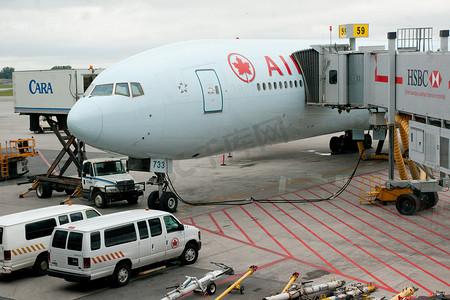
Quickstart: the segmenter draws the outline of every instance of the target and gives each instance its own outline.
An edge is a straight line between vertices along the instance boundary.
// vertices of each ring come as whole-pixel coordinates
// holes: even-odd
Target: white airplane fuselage
[[[71,133],[91,146],[137,158],[154,158],[183,159],[208,156],[274,144],[351,129],[367,127],[368,112],[356,110],[349,113],[338,114],[337,110],[322,107],[306,105],[304,80],[299,69],[291,57],[292,53],[302,49],[301,42],[280,40],[214,40],[183,42],[153,49],[124,60],[100,73],[93,82],[93,86],[104,84],[133,82],[140,83],[144,94],[138,97],[124,96],[112,93],[106,96],[86,96],[74,105],[68,116],[68,125]]]

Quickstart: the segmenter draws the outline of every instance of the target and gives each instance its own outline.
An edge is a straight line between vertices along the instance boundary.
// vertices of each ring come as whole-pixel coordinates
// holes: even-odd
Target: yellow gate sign
[[[369,35],[369,25],[367,24],[348,24],[346,25],[339,25],[339,38],[349,38],[364,37],[368,37]]]

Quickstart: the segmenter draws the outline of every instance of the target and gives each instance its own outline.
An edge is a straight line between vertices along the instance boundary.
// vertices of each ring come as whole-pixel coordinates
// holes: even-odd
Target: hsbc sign
[[[441,76],[439,71],[434,70],[430,72],[427,70],[412,69],[408,69],[408,76],[407,85],[412,86],[420,86],[427,87],[430,85],[434,88],[439,88],[442,81],[442,76]]]

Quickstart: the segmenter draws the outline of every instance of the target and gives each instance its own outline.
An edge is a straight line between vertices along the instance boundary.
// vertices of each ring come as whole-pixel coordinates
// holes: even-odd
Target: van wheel
[[[158,191],[154,191],[150,193],[148,197],[147,204],[148,208],[153,209],[158,209],[159,196],[159,192]]]
[[[159,203],[160,207],[161,210],[166,211],[172,213],[176,212],[178,201],[177,196],[172,192],[164,192],[162,196]]]
[[[196,245],[192,243],[188,243],[185,248],[180,258],[181,263],[186,265],[195,263],[198,257],[198,249]]]
[[[93,197],[94,203],[97,208],[102,208],[106,207],[106,202],[104,194],[100,191],[96,191],[93,195]]]
[[[48,254],[44,253],[44,254],[39,255],[36,260],[34,265],[33,266],[33,270],[36,276],[42,276],[47,274],[48,266]]]
[[[127,285],[130,279],[131,273],[131,269],[129,265],[125,263],[119,263],[116,267],[114,273],[113,272],[112,282],[113,286],[117,287],[121,287]]]
[[[52,189],[50,184],[46,182],[43,182],[39,183],[36,189],[36,193],[39,198],[50,198],[52,194]]]

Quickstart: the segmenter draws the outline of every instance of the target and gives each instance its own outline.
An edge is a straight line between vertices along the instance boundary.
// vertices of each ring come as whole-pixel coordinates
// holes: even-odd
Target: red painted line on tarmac
[[[448,238],[434,231],[433,231],[426,227],[410,220],[411,219],[406,218],[402,215],[398,213],[393,212],[381,206],[378,207],[380,208],[392,214],[393,214],[398,218],[400,218],[409,222],[421,228],[434,234],[447,240],[450,240],[450,238]],[[380,219],[379,217],[362,208],[359,206],[347,201],[347,202],[360,209],[365,211],[370,214]],[[441,249],[440,250],[450,255],[450,252],[447,252]],[[381,219],[388,223],[392,225],[392,223],[390,223],[387,221],[383,219]],[[354,185],[350,184],[350,186],[356,187]],[[415,237],[417,238],[421,240],[423,240],[416,236]],[[355,181],[359,182],[361,182],[355,179],[354,179]],[[360,197],[356,195],[352,193],[355,196]]]
[[[282,262],[289,260],[288,256],[280,259],[267,264],[262,266],[257,266],[257,271],[260,270],[267,268]],[[241,277],[249,271],[247,271],[239,274],[236,274],[233,276],[223,280],[219,281],[218,284],[227,282],[232,281]]]
[[[336,219],[340,222],[353,230],[362,236],[376,244],[389,252],[406,261],[410,262],[404,258],[395,252],[384,246],[378,242],[368,236],[347,223],[333,216]],[[430,293],[432,293],[432,291],[428,289],[401,272],[390,265],[384,261],[380,259],[375,256],[371,256],[384,265],[413,283],[419,286]],[[345,210],[336,205],[329,200],[328,203],[348,214],[361,221],[361,219],[357,217]],[[317,204],[311,203],[315,206],[331,216],[328,212],[316,205]],[[423,271],[428,272],[411,262],[410,263],[414,266]],[[339,196],[338,199],[344,200]],[[314,193],[310,191],[311,194],[316,195]],[[361,246],[356,245],[354,245],[359,248]],[[437,276],[436,279],[441,280]],[[434,277],[436,276],[430,275]]]
[[[241,206],[241,208],[252,220],[253,221],[269,236],[280,248],[282,248],[289,257],[294,257],[280,242],[276,239],[260,224],[245,208]]]
[[[221,235],[224,235],[224,233],[217,222],[213,217],[211,214],[208,214],[211,219],[216,226]]]
[[[301,243],[313,253],[321,260],[325,263],[332,269],[336,272],[341,272],[336,268],[317,252],[305,242],[301,239],[284,225],[276,218],[272,215],[259,204],[255,202],[255,204],[274,220],[288,232],[296,239]],[[326,242],[310,230],[305,226],[299,222],[298,221],[296,222],[300,225],[305,229],[312,234],[317,238],[323,242],[326,243]],[[274,204],[271,205],[273,205],[278,208],[280,208]],[[296,221],[295,218],[294,221]]]
[[[281,256],[286,259],[290,259],[292,260],[315,268],[347,278],[351,280],[360,282],[368,284],[371,282],[360,279],[341,272],[336,273],[332,270],[300,259],[294,257],[290,257],[285,254],[277,252],[271,249],[265,248],[257,245],[253,245],[248,242],[237,239],[230,236],[224,235],[220,235],[220,236],[243,244],[249,246],[277,255]],[[388,289],[384,286],[376,285],[378,284],[372,284],[376,287],[393,293],[398,293],[398,291],[392,289]],[[198,226],[196,227],[202,230],[214,234],[218,234],[217,232],[203,227]]]
[[[426,211],[429,211],[431,213],[447,219],[450,219],[450,217],[447,216],[437,212],[431,209],[427,209]]]
[[[253,241],[246,233],[235,221],[226,211],[223,211],[225,214],[232,222],[241,232],[247,239],[252,245],[256,245],[255,244]]]
[[[37,150],[36,151],[39,155],[41,158],[45,163],[48,167],[52,167],[51,166],[47,160],[45,158],[41,152],[42,151]],[[55,170],[54,169],[53,174],[58,175],[60,174]]]
[[[416,252],[438,264],[442,266],[447,269],[450,269],[449,267],[439,262],[425,254],[413,248],[385,232],[367,222],[353,214],[341,208],[333,203],[329,202],[330,204],[343,211],[360,221],[367,225],[384,234],[394,240]],[[438,281],[447,285],[450,286],[449,284],[438,277],[434,275],[430,272],[422,268],[394,251],[390,249],[378,242],[366,235],[360,233],[368,239],[372,241],[384,249],[392,253],[406,262],[407,262],[418,269],[432,277]],[[355,205],[347,200],[346,200],[339,196],[340,199],[355,206]],[[367,211],[357,206],[357,207],[364,211]],[[353,195],[353,193],[346,191]],[[432,292],[424,287],[428,291]]]
[[[281,208],[275,204],[273,204],[274,206],[294,221],[310,232],[314,235],[329,247],[338,253],[350,262],[359,268],[364,272],[369,275],[381,284],[383,284],[385,288],[387,288],[391,289],[393,288],[389,286],[370,272],[354,261],[347,256],[332,245],[318,236],[310,230],[300,222],[285,211]],[[311,218],[339,236],[341,237],[348,242],[353,245],[353,242],[343,236],[339,233],[334,230],[330,227],[311,215],[296,205],[292,203],[290,204]]]

